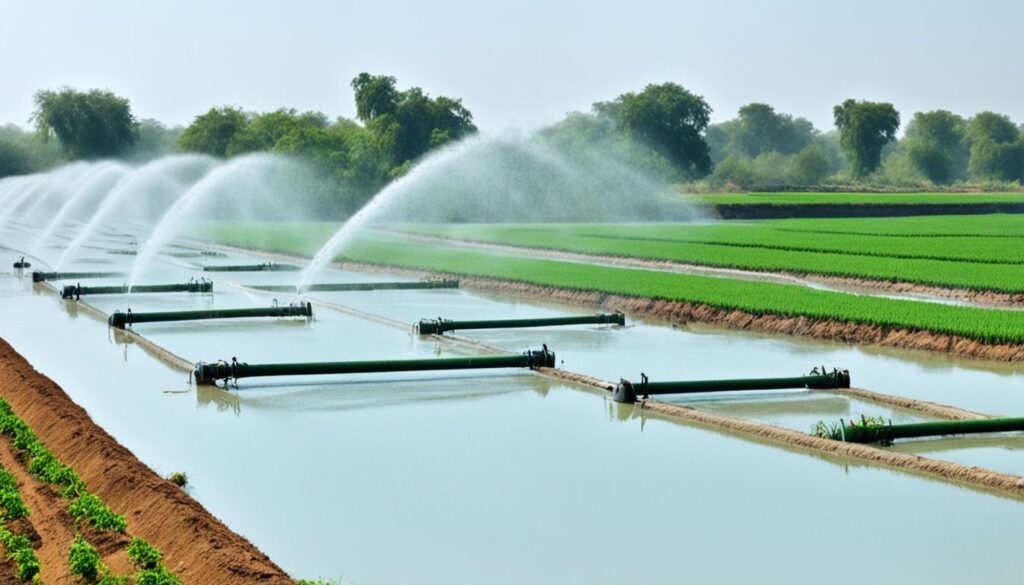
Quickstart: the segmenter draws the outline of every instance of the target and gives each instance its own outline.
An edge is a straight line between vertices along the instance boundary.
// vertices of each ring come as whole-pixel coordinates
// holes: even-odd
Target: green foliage
[[[990,140],[983,139],[974,142],[971,147],[970,154],[969,172],[972,178],[1005,181],[1017,181],[1024,182],[1024,141],[1001,143]]]
[[[985,111],[977,114],[968,122],[967,135],[972,144],[981,141],[989,141],[999,144],[1017,142],[1020,138],[1020,134],[1008,116],[989,111]]]
[[[123,517],[112,512],[100,498],[88,492],[84,483],[71,468],[60,463],[56,458],[39,440],[29,426],[15,415],[8,402],[0,398],[0,433],[11,437],[13,447],[28,459],[28,470],[34,477],[62,488],[62,496],[70,500],[69,511],[73,517],[87,519],[93,526],[102,530],[110,530],[123,531],[127,524]]]
[[[777,113],[771,106],[761,103],[751,103],[740,108],[738,115],[738,127],[731,139],[733,148],[752,158],[764,153],[773,151],[784,154],[795,154],[810,144],[815,137],[816,131],[808,120],[801,118],[794,119],[790,115]]]
[[[791,170],[790,181],[793,185],[808,186],[821,184],[831,172],[831,165],[824,148],[818,144],[811,144],[804,148],[793,158]]]
[[[903,143],[910,161],[920,173],[933,182],[941,184],[946,184],[966,177],[968,153],[966,123],[961,117],[943,109],[925,113],[916,113],[908,125]]]
[[[758,184],[758,180],[752,162],[749,158],[739,154],[731,154],[716,166],[712,177],[720,185],[746,189]]]
[[[193,121],[184,131],[178,141],[178,147],[182,150],[188,152],[195,152],[220,157],[227,156],[229,146],[236,135],[246,128],[249,122],[249,116],[239,108],[228,106],[219,108],[212,108],[207,112],[196,117]]]
[[[14,175],[25,174],[32,172],[33,168],[27,152],[23,148],[16,144],[10,142],[0,141],[0,178]]]
[[[304,129],[324,129],[329,125],[325,116],[318,112],[307,112],[300,115],[295,109],[281,109],[276,111],[252,116],[250,121],[232,136],[225,149],[225,155],[232,156],[250,152],[265,151],[273,151],[282,139]]]
[[[884,146],[894,140],[900,124],[900,115],[891,104],[855,100],[850,99],[834,107],[835,123],[840,132],[840,144],[849,161],[852,173],[855,178],[861,178],[877,169],[881,161],[881,153]]]
[[[101,530],[125,531],[127,524],[123,516],[114,513],[103,500],[93,494],[85,493],[70,502],[69,513],[76,518],[85,518],[95,527]]]
[[[137,161],[149,161],[172,153],[177,150],[177,143],[184,131],[180,126],[169,128],[157,120],[149,119],[142,119],[139,124],[138,138],[135,144],[127,153],[128,157]]]
[[[621,95],[612,102],[599,102],[594,104],[595,112],[610,119],[629,136],[655,149],[684,172],[696,176],[704,176],[711,172],[712,165],[708,146],[703,136],[710,120],[711,108],[703,98],[672,82],[651,84],[638,93],[629,92]]]
[[[127,553],[130,562],[139,569],[153,569],[157,567],[163,557],[162,553],[142,538],[134,537],[130,542]]]
[[[17,481],[14,475],[5,469],[0,468],[0,520],[4,521],[15,520],[23,517],[28,516],[29,512],[22,499],[18,490]]]
[[[181,585],[181,580],[163,565],[150,569],[140,570],[135,575],[135,585]]]
[[[70,547],[68,560],[70,573],[79,578],[80,583],[93,584],[99,580],[103,567],[101,557],[97,549],[78,534]]]
[[[108,91],[94,90],[83,92],[68,88],[63,88],[57,91],[43,90],[36,93],[34,99],[36,107],[32,117],[40,133],[46,136],[55,135],[70,158],[92,159],[119,155],[129,149],[137,141],[139,125],[131,111],[129,101]]]
[[[185,487],[188,482],[188,478],[186,473],[178,471],[179,472],[173,472],[166,478],[170,481],[179,487]]]
[[[461,100],[442,96],[431,98],[420,88],[414,87],[404,91],[398,91],[394,76],[374,76],[364,72],[352,80],[358,118],[386,144],[394,165],[400,166],[409,161],[413,161],[432,149],[477,131],[471,112],[463,106]]]
[[[22,534],[13,534],[6,526],[0,525],[0,541],[6,549],[8,558],[14,561],[17,566],[17,575],[19,579],[27,581],[38,582],[38,576],[41,566],[28,537]]]
[[[988,204],[997,203],[1024,203],[1024,195],[1017,193],[885,193],[831,192],[779,193],[766,192],[706,194],[695,197],[699,202],[712,205],[774,205],[778,206],[807,205],[886,205],[932,206],[955,205],[974,203]],[[883,219],[873,219],[869,221],[887,221]]]

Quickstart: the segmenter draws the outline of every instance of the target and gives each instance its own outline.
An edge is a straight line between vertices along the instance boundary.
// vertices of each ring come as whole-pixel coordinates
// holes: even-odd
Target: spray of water
[[[90,203],[93,198],[109,191],[128,174],[129,170],[125,165],[115,162],[103,162],[97,164],[94,172],[84,179],[80,186],[73,191],[71,195],[44,229],[36,242],[29,252],[37,256],[57,229],[62,226],[77,212]]]
[[[197,212],[207,203],[220,204],[219,214],[223,214],[224,219],[235,220],[247,216],[245,207],[268,205],[271,197],[280,198],[293,195],[284,193],[260,194],[266,185],[272,183],[273,176],[281,173],[289,163],[283,158],[266,154],[251,154],[234,159],[210,172],[181,195],[161,217],[136,256],[128,286],[134,285],[156,255],[182,231]]]
[[[178,155],[159,159],[141,167],[118,184],[105,195],[98,208],[86,225],[78,233],[55,264],[55,270],[59,270],[63,265],[94,233],[114,212],[129,204],[139,205],[138,201],[129,201],[133,198],[145,200],[155,186],[163,190],[177,186],[183,191],[184,186],[173,177],[179,173],[194,171],[196,167],[205,167],[210,164],[208,158],[188,155]]]
[[[431,154],[404,176],[390,184],[347,221],[316,254],[297,282],[300,292],[367,227],[374,223],[407,221],[428,222],[506,222],[692,220],[702,217],[701,211],[672,192],[669,177],[643,168],[638,159],[647,160],[652,154],[620,142],[606,144],[591,142],[566,144],[541,133],[506,132],[498,135],[478,135]]]

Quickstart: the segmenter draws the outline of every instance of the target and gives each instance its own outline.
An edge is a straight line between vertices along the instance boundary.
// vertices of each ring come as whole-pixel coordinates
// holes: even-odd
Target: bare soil
[[[127,517],[129,535],[143,537],[164,553],[166,563],[185,583],[195,585],[294,584],[289,576],[245,538],[233,532],[181,489],[157,475],[101,428],[51,380],[39,373],[5,341],[0,340],[0,396],[8,401],[17,415],[30,425],[39,438],[61,461],[75,470],[93,493],[104,499],[114,511]],[[44,583],[70,582],[67,566],[68,548],[78,530],[99,549],[106,563],[119,575],[131,572],[125,552],[129,536],[81,528],[67,512],[67,503],[52,489],[29,476],[23,462],[19,461],[8,440],[0,438],[0,462],[18,477],[22,495],[31,512],[31,528],[40,538],[39,554]]]

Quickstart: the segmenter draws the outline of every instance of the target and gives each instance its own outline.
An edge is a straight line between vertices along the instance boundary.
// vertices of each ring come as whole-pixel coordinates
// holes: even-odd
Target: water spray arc
[[[107,190],[112,189],[129,174],[129,169],[125,165],[114,162],[101,163],[96,172],[72,194],[42,232],[32,249],[33,254],[38,253],[41,249],[51,238],[56,230],[62,226],[71,218],[72,214],[80,210],[86,202],[87,196],[94,193],[103,187],[108,181],[112,181]]]

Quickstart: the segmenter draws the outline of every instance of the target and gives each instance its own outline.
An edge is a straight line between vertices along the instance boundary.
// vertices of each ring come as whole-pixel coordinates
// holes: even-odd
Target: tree
[[[732,139],[737,150],[751,157],[755,157],[762,153],[773,151],[785,154],[795,154],[804,148],[813,140],[815,133],[813,126],[808,120],[801,118],[793,119],[792,115],[778,114],[770,105],[759,103],[752,103],[740,108],[738,115],[738,126]]]
[[[235,136],[246,128],[249,122],[249,115],[239,108],[228,106],[218,108],[212,108],[207,112],[196,117],[190,125],[184,131],[178,141],[178,147],[183,151],[203,153],[213,156],[223,157],[227,155],[229,146]]]
[[[987,139],[998,144],[1014,142],[1020,138],[1020,133],[1008,116],[989,111],[976,114],[968,123],[967,136],[972,143]]]
[[[746,188],[753,186],[756,181],[756,174],[752,162],[745,156],[738,154],[732,154],[715,166],[712,178],[718,185]]]
[[[25,174],[32,172],[32,167],[28,155],[24,149],[13,143],[4,141],[0,141],[0,178],[14,175]]]
[[[968,171],[972,178],[986,180],[1024,180],[1024,141],[1018,129],[1007,116],[988,111],[979,113],[970,120],[967,131],[967,136],[970,143],[970,152]]]
[[[399,97],[396,78],[392,76],[376,76],[363,72],[351,81],[351,85],[355,93],[356,111],[356,117],[363,122],[367,122],[382,115],[393,114],[397,108]]]
[[[418,86],[398,92],[395,77],[379,76],[362,73],[351,82],[355,93],[357,117],[387,145],[395,166],[400,167],[417,159],[428,151],[451,141],[457,140],[478,130],[472,120],[472,113],[464,107],[461,100],[442,96],[431,98]]]
[[[790,180],[793,184],[803,186],[818,185],[830,174],[831,164],[822,146],[814,143],[806,147],[797,154],[792,161]]]
[[[886,144],[894,140],[900,124],[900,116],[891,103],[848,100],[834,107],[835,126],[840,130],[840,144],[850,163],[850,167],[854,177],[861,178],[877,169],[881,161],[881,151]]]
[[[184,130],[181,126],[169,128],[157,120],[149,119],[140,120],[138,140],[127,154],[130,158],[138,160],[150,160],[175,152],[177,143]]]
[[[129,101],[110,92],[95,89],[84,92],[65,87],[57,91],[39,90],[34,97],[36,107],[32,117],[38,130],[44,137],[56,136],[66,154],[72,158],[92,159],[119,155],[134,144],[138,135],[138,123],[131,111]]]
[[[273,150],[278,141],[301,128],[308,127],[325,128],[328,124],[326,116],[319,112],[307,112],[300,115],[296,110],[283,108],[276,111],[252,116],[250,121],[232,136],[225,150],[226,155],[231,156],[251,152]]]
[[[961,117],[943,109],[924,113],[918,111],[908,125],[903,143],[907,155],[914,168],[928,179],[936,183],[948,183],[966,176],[968,157],[968,148],[966,140],[966,123]]]
[[[614,120],[627,136],[645,143],[662,154],[685,172],[700,176],[708,175],[712,167],[708,145],[703,135],[710,121],[711,108],[703,98],[672,82],[660,84],[650,84],[638,93],[628,93],[621,95],[612,102],[599,102],[594,104],[594,112]]]

